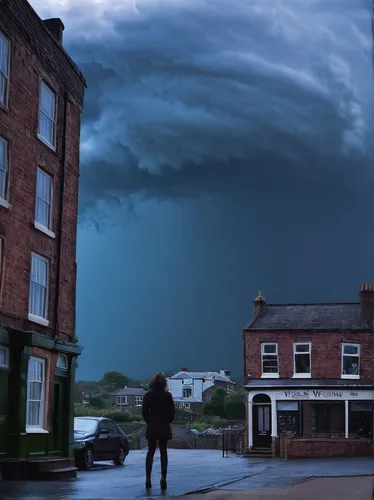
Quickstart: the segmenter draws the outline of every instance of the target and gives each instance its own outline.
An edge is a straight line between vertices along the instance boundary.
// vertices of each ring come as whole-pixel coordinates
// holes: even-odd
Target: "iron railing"
[[[241,427],[242,428],[228,429],[222,429],[222,454],[224,458],[232,454],[244,454],[245,448],[245,430]]]

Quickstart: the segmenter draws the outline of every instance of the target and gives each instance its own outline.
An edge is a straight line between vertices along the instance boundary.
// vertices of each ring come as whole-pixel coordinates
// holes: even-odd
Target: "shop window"
[[[340,402],[335,402],[317,403],[313,405],[311,419],[311,429],[312,433],[321,434],[325,434],[326,436],[339,435],[344,435],[345,431],[345,405],[344,400]]]
[[[363,402],[359,403],[353,402],[350,403],[349,416],[349,434],[351,434],[358,438],[372,438],[373,434],[373,423],[372,402]]]
[[[299,423],[299,406],[297,401],[277,401],[278,434],[291,434],[298,437],[300,424]]]
[[[40,358],[32,357],[29,360],[27,382],[27,402],[26,425],[27,432],[34,431],[43,430],[44,428],[45,388],[45,360]]]
[[[302,378],[302,377],[309,378],[311,375],[311,343],[294,343],[294,376]]]
[[[360,351],[360,344],[342,344],[342,378],[359,378],[359,373]]]

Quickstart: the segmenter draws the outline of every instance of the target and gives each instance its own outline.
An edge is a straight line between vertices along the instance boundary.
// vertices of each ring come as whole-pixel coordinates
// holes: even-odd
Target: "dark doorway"
[[[54,454],[60,454],[64,452],[63,447],[64,433],[68,416],[64,412],[64,400],[66,397],[67,378],[63,377],[55,377],[54,384],[52,415],[52,449]]]
[[[258,395],[253,398],[253,446],[259,448],[271,448],[272,439],[271,436],[271,402],[270,398],[266,395]]]

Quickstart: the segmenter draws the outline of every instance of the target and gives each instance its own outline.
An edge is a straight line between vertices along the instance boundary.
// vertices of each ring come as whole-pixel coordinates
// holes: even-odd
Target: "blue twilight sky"
[[[132,377],[146,377],[156,370],[178,369],[181,365],[200,370],[231,369],[235,375],[242,375],[242,329],[252,314],[252,299],[259,288],[270,302],[335,301],[356,299],[361,282],[374,282],[373,137],[373,80],[370,0],[106,0],[31,0],[40,17],[61,17],[65,24],[64,45],[88,79],[82,129],[78,279],[77,335],[85,348],[80,363],[78,378],[96,379],[109,369],[121,370]]]

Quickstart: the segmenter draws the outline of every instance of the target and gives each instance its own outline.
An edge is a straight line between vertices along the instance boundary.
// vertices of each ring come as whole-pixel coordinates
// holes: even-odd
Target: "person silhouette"
[[[167,383],[165,375],[159,371],[151,380],[149,384],[149,390],[143,398],[142,413],[143,418],[147,425],[145,438],[148,440],[148,451],[146,457],[146,489],[152,488],[151,478],[154,456],[156,450],[157,442],[159,443],[160,456],[161,460],[161,478],[160,485],[162,490],[167,490],[167,477],[168,459],[167,448],[168,440],[172,439],[171,425],[174,420],[175,414],[175,408],[173,398],[171,394],[167,389]]]

